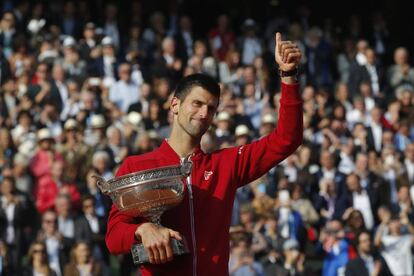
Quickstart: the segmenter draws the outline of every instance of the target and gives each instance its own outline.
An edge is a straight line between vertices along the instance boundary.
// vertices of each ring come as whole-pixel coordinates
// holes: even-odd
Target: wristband
[[[283,71],[279,69],[279,73],[280,77],[286,77],[297,76],[298,74],[298,70],[296,67],[295,69],[288,71]]]

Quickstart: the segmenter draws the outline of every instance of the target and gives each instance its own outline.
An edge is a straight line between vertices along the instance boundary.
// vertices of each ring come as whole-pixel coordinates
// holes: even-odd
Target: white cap
[[[20,154],[30,160],[34,155],[36,151],[36,141],[31,139],[29,139],[20,144],[20,145],[18,148],[18,154]],[[16,155],[17,157],[17,154]]]
[[[142,115],[139,112],[131,111],[123,118],[123,123],[128,125],[132,127],[134,130],[139,131],[144,130],[143,119]]]
[[[76,41],[72,36],[68,36],[64,39],[63,43],[63,47],[67,48],[68,47],[72,47],[76,45]]]
[[[114,44],[112,38],[108,36],[105,36],[102,40],[101,42],[102,46],[113,46]]]
[[[243,24],[243,26],[244,28],[249,27],[256,27],[256,23],[253,19],[249,18],[245,20]]]
[[[37,137],[38,141],[54,139],[54,138],[51,131],[47,128],[44,128],[40,129],[37,133]]]
[[[238,125],[235,130],[235,135],[236,137],[245,135],[249,135],[250,132],[248,127],[245,125]]]
[[[104,116],[101,114],[94,114],[96,115],[92,115],[91,120],[91,127],[94,128],[102,128],[106,126],[106,122]]]
[[[218,114],[216,119],[218,120],[216,121],[229,121],[230,119],[230,114],[227,112],[223,111]]]
[[[140,124],[142,120],[142,115],[140,113],[133,111],[131,112],[129,112],[126,117],[126,122],[127,122],[132,125],[136,126]]]
[[[262,118],[262,119],[261,123],[264,124],[268,123],[272,124],[276,124],[276,118],[271,114],[265,114]]]
[[[28,166],[30,162],[30,159],[22,152],[17,152],[14,157],[13,160],[14,164],[19,164],[24,166]],[[31,150],[27,147],[26,145],[26,150]],[[23,146],[21,149],[23,151],[25,150]]]
[[[64,129],[67,130],[76,129],[77,127],[77,121],[75,119],[71,118],[70,118],[65,122],[64,127]]]
[[[159,137],[158,133],[154,130],[151,130],[147,131],[147,133],[150,139],[154,139],[155,140],[159,139]]]

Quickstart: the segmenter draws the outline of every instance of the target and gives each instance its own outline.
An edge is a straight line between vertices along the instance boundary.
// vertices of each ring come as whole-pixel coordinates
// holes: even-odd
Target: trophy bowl
[[[183,180],[191,173],[191,161],[187,160],[180,165],[163,167],[141,171],[121,176],[107,181],[99,176],[94,176],[97,180],[97,185],[104,195],[108,195],[120,212],[136,217],[142,217],[152,222],[161,226],[160,222],[160,218],[163,212],[179,204],[184,199],[184,185]],[[147,253],[142,244],[134,244],[131,249],[132,256],[135,264],[143,264],[149,262],[149,258]],[[189,249],[185,240],[181,241],[171,238],[171,244],[174,255],[181,255],[189,253]]]

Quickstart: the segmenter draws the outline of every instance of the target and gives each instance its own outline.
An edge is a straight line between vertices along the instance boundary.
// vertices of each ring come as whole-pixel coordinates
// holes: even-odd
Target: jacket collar
[[[168,139],[164,139],[158,150],[159,150],[161,154],[165,156],[167,159],[172,161],[175,163],[180,163],[180,161],[181,161],[179,156],[170,145],[167,140]],[[198,145],[194,150],[192,157],[193,160],[197,160],[197,159],[201,158],[202,154],[204,154],[204,153],[201,149],[200,145]]]

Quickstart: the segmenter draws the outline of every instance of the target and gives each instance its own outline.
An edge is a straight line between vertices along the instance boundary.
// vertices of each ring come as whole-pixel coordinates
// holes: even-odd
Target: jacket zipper
[[[195,230],[194,211],[193,194],[192,187],[192,183],[191,172],[187,177],[187,187],[189,195],[190,218],[191,227],[191,231],[193,247],[193,276],[197,276],[197,250],[196,239]],[[191,157],[189,157],[189,161],[191,162]],[[181,162],[182,162],[186,159],[182,159]]]

